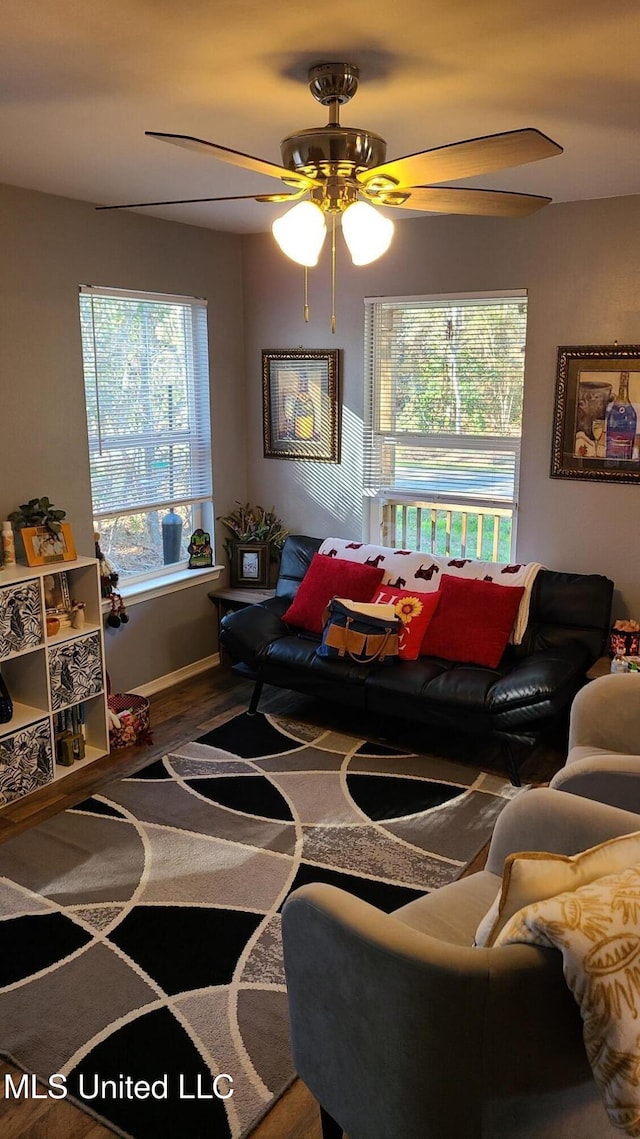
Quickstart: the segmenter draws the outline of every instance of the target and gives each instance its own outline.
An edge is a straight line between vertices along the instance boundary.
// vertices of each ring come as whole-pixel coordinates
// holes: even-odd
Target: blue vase
[[[175,563],[180,560],[182,536],[183,520],[175,511],[171,510],[168,514],[165,515],[162,521],[163,561],[165,565]]]

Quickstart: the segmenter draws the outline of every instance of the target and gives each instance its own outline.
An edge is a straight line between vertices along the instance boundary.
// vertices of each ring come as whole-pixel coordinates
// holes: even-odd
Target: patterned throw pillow
[[[372,566],[356,563],[326,555],[314,554],[309,567],[299,586],[294,599],[282,618],[284,622],[317,634],[322,634],[324,609],[335,595],[355,601],[369,602],[373,592],[383,576],[383,569]]]
[[[392,603],[403,625],[399,640],[399,658],[407,660],[414,660],[418,658],[423,637],[439,603],[440,597],[439,592],[429,594],[413,592],[385,585],[378,588],[371,599],[375,604]]]
[[[518,852],[510,854],[505,861],[502,886],[492,906],[478,927],[474,944],[480,948],[494,945],[500,932],[516,913],[524,907],[568,890],[575,890],[605,875],[623,870],[634,861],[640,861],[640,831],[627,835],[619,836],[572,856],[542,852]]]
[[[557,948],[562,954],[565,979],[581,1011],[585,1049],[611,1124],[632,1138],[640,1136],[640,933],[640,866],[632,865],[623,871],[600,878],[585,886],[536,903],[518,912],[503,930],[496,942],[497,946],[521,943]]]

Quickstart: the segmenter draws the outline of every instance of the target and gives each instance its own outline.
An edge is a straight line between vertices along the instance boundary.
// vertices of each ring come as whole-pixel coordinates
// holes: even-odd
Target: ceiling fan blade
[[[373,189],[377,185],[382,185],[385,178],[389,178],[398,186],[403,188],[482,174],[535,161],[562,153],[562,147],[534,128],[526,128],[450,144],[393,160],[358,174],[358,182]]]
[[[549,197],[503,191],[440,186],[434,187],[415,187],[406,190],[407,196],[404,201],[385,201],[385,193],[377,197],[368,196],[368,200],[375,205],[384,205],[416,210],[444,213],[508,217],[523,217],[535,212],[551,202]],[[388,196],[393,197],[393,191]]]
[[[200,151],[247,170],[277,178],[292,186],[310,188],[319,184],[317,181],[287,168],[226,147],[190,136],[178,135],[159,132],[145,131],[145,135],[185,148]]]
[[[296,201],[306,192],[304,188],[298,192],[268,195],[238,195],[215,197],[148,202],[144,202],[115,205],[97,206],[95,210],[105,210],[128,209],[158,206],[165,206],[181,204],[196,204],[200,203],[245,200],[253,200],[259,202],[283,202]]]

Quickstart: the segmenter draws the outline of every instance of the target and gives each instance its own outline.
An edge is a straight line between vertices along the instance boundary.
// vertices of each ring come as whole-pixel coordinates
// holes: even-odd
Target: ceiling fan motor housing
[[[324,127],[306,129],[286,137],[281,143],[282,164],[287,168],[313,176],[318,173],[327,177],[335,174],[348,177],[358,172],[384,163],[386,156],[386,141],[376,133],[358,128],[328,125]]]

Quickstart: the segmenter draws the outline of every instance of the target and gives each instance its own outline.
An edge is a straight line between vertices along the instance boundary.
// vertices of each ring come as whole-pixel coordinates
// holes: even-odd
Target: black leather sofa
[[[226,615],[221,622],[221,641],[226,650],[256,682],[248,712],[256,712],[263,682],[344,704],[361,710],[491,739],[500,745],[512,782],[519,785],[517,760],[525,746],[528,750],[566,713],[576,692],[585,682],[587,669],[603,652],[609,629],[613,584],[607,577],[540,570],[534,582],[527,630],[521,645],[508,646],[496,670],[421,656],[415,661],[395,661],[392,666],[365,666],[345,660],[332,660],[315,656],[318,639],[286,625],[281,619],[322,540],[312,536],[290,536],[284,546],[275,598]]]

